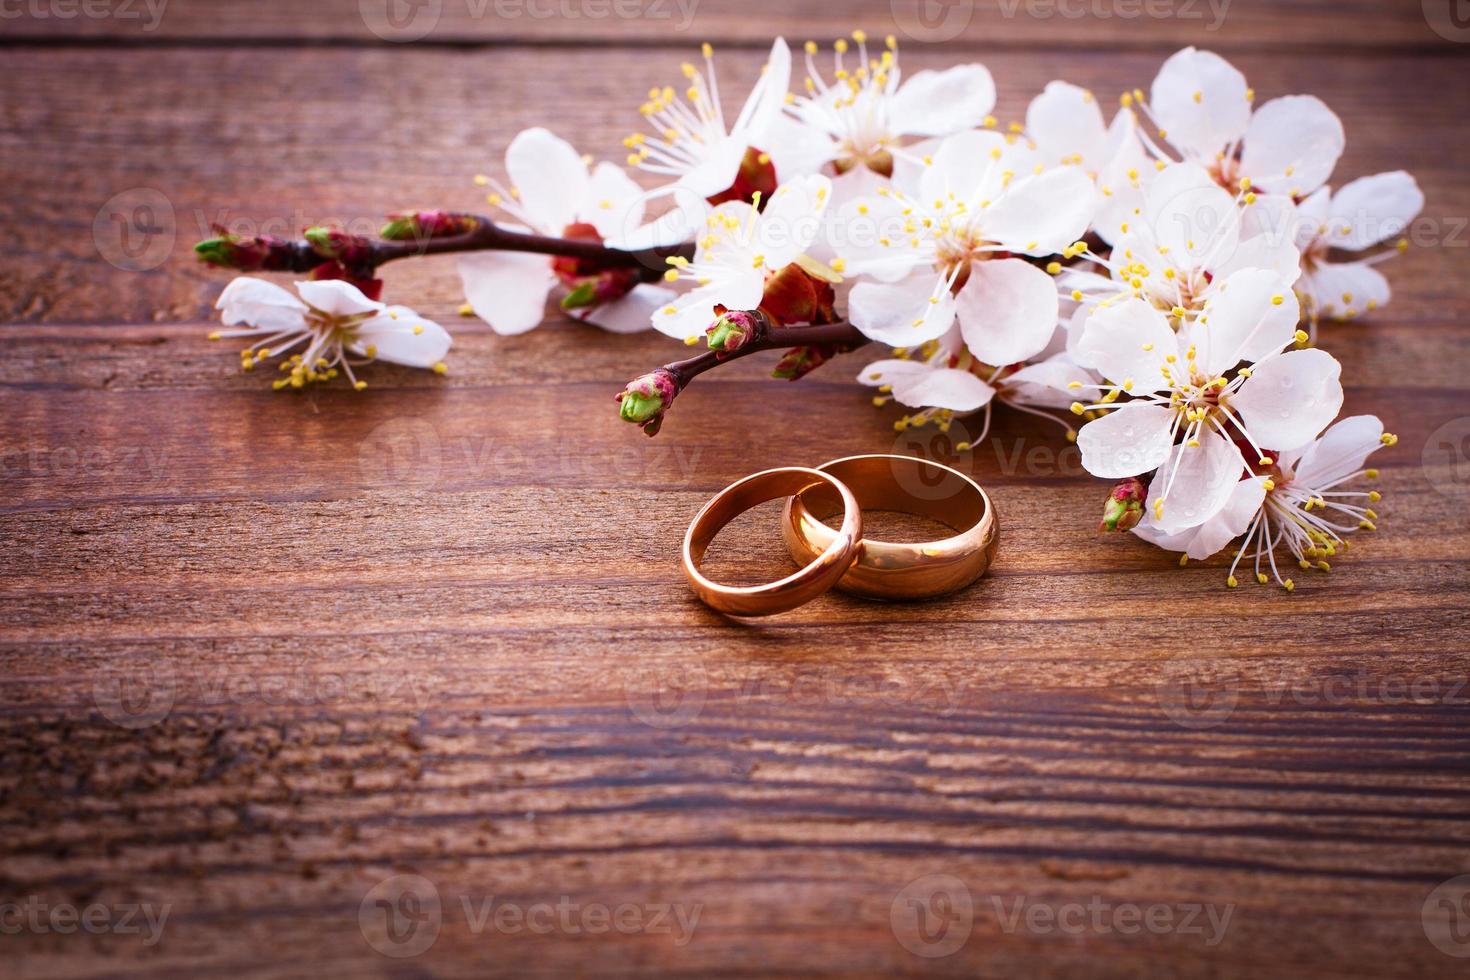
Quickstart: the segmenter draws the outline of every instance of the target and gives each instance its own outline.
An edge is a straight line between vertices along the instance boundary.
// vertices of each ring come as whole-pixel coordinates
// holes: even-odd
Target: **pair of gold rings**
[[[998,546],[998,521],[990,498],[976,482],[954,469],[931,461],[896,455],[861,455],[834,460],[815,468],[791,467],[766,470],[743,478],[716,495],[696,515],[685,536],[682,557],[685,574],[699,599],[718,611],[737,616],[760,616],[788,611],[833,588],[870,598],[911,600],[937,597],[968,586],[987,571]],[[799,570],[779,581],[740,588],[716,583],[702,573],[698,567],[715,535],[740,514],[761,503],[788,495],[782,515],[783,538]],[[862,538],[863,508],[904,512],[930,518],[958,532],[947,539],[919,543],[894,543]],[[823,521],[840,513],[841,525],[835,530]]]

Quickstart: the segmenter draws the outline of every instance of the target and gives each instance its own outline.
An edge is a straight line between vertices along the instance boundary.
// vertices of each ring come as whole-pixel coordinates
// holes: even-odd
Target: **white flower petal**
[[[1343,394],[1340,380],[1341,366],[1332,356],[1319,348],[1285,352],[1256,365],[1251,376],[1230,399],[1229,405],[1240,417],[1258,446],[1266,450],[1290,450],[1306,444],[1337,416],[1342,404]]]
[[[1235,252],[1241,227],[1241,214],[1233,196],[1215,183],[1201,167],[1191,163],[1172,164],[1156,174],[1147,191],[1141,220],[1147,223],[1148,237],[1126,243],[1140,257],[1150,261],[1160,246],[1167,251],[1169,262],[1181,269],[1227,263]]]
[[[1350,263],[1320,263],[1299,281],[1298,288],[1310,297],[1319,315],[1335,319],[1348,319],[1369,311],[1375,310],[1387,304],[1391,294],[1387,279],[1373,266],[1363,262]]]
[[[670,246],[692,240],[701,229],[712,210],[704,198],[676,183],[643,194],[636,221],[631,219],[635,210],[631,207],[627,210],[628,217],[618,229],[611,228],[603,236],[608,246],[625,250],[637,250]],[[663,210],[655,217],[645,220],[645,213],[649,204],[665,197],[671,198],[671,206]]]
[[[958,199],[967,201],[992,197],[1000,188],[1002,169],[1009,169],[1018,173],[1025,171],[1001,162],[1010,148],[1002,135],[989,130],[970,130],[947,137],[933,154],[931,164],[920,173],[918,192],[922,200],[930,202],[954,194]],[[998,160],[992,156],[996,153],[1001,154]]]
[[[1088,314],[1072,354],[1080,365],[1098,370],[1113,383],[1119,385],[1132,381],[1132,391],[1143,393],[1168,387],[1163,372],[1166,355],[1178,355],[1178,339],[1163,314],[1141,299],[1132,297]]]
[[[992,74],[981,64],[969,64],[954,67],[944,71],[921,71],[905,79],[890,101],[888,112],[894,132],[901,135],[932,136],[959,132],[979,126],[994,107],[996,94]]]
[[[1364,467],[1367,457],[1382,446],[1383,424],[1376,415],[1359,415],[1340,420],[1327,429],[1320,438],[1311,443],[1294,466],[1292,482],[1316,491],[1326,490]]]
[[[782,114],[766,127],[765,146],[756,147],[769,154],[779,182],[818,172],[826,164],[832,161],[838,154],[838,143],[830,134]]]
[[[1108,130],[1096,98],[1085,89],[1060,80],[1049,82],[1042,93],[1033,99],[1026,110],[1025,133],[1036,142],[1048,165],[1056,165],[1077,155],[1082,156],[1084,165],[1095,172],[1101,167],[1108,147]]]
[[[1034,356],[1045,348],[1058,326],[1058,298],[1051,276],[1021,259],[1003,259],[972,263],[968,280],[956,299],[956,310],[965,342],[970,351],[983,362],[996,366],[1018,363]]]
[[[418,368],[430,368],[444,359],[452,344],[451,337],[441,325],[418,314],[407,307],[395,306],[387,309],[358,327],[350,347],[355,354],[366,354],[369,348],[373,349],[371,356],[381,360]]]
[[[369,299],[354,285],[342,280],[296,281],[295,286],[302,299],[313,308],[334,317],[346,317],[376,312],[386,308],[383,303]]]
[[[893,394],[898,402],[911,408],[938,408],[961,412],[975,411],[991,401],[995,393],[994,389],[972,373],[950,368],[936,368],[893,382]]]
[[[831,199],[831,181],[823,175],[811,175],[794,179],[778,187],[766,205],[757,222],[754,246],[767,268],[778,270],[793,261],[815,241],[823,226],[822,216]]]
[[[544,128],[534,127],[520,132],[512,141],[506,152],[506,168],[513,187],[519,192],[519,206],[542,233],[558,235],[575,220],[578,206],[585,199],[589,180],[586,163],[570,144]]]
[[[286,289],[265,280],[248,277],[237,277],[226,286],[215,305],[222,314],[222,322],[228,326],[248,325],[263,331],[277,332],[305,327],[306,304]]]
[[[1246,269],[1235,273],[1219,285],[1205,305],[1201,322],[1195,321],[1189,329],[1188,338],[1196,347],[1199,364],[1208,375],[1219,375],[1241,361],[1255,362],[1281,349],[1292,341],[1300,316],[1298,301],[1288,282],[1268,269]]]
[[[631,227],[639,227],[642,223],[645,201],[643,189],[620,167],[604,160],[594,168],[578,218],[593,225],[604,240]]]
[[[911,359],[889,358],[870,363],[858,376],[857,380],[866,385],[876,387],[886,385],[893,385],[906,380],[910,380],[934,370],[927,363]]]
[[[624,297],[596,306],[589,312],[579,318],[596,325],[610,332],[620,334],[641,332],[650,329],[652,316],[657,310],[666,307],[678,294],[673,290],[659,286],[640,284]]]
[[[952,295],[943,288],[940,274],[931,270],[921,270],[895,284],[863,281],[856,284],[850,293],[848,305],[850,321],[869,338],[892,347],[911,347],[943,336],[954,323],[955,303]],[[930,303],[931,296],[938,302]]]
[[[724,136],[713,144],[700,147],[701,159],[678,179],[678,184],[702,198],[714,197],[731,188],[739,174],[739,170],[748,149],[744,133]]]
[[[1361,250],[1389,238],[1401,235],[1424,206],[1424,195],[1411,175],[1403,171],[1394,171],[1357,179],[1343,186],[1332,196],[1328,214],[1323,221],[1326,227],[1323,237],[1329,246],[1352,250]]]
[[[1040,362],[1028,365],[1000,380],[1007,401],[1050,408],[1066,408],[1076,399],[1074,391],[1067,386],[1073,381],[1092,382],[1096,380],[1092,372],[1078,365],[1065,353],[1058,353]]]
[[[763,275],[761,269],[747,268],[729,274],[674,299],[653,312],[650,323],[660,332],[680,340],[702,336],[715,318],[714,306],[721,305],[733,310],[753,310],[759,306],[763,293]]]
[[[1246,132],[1251,116],[1245,77],[1224,59],[1213,53],[1189,47],[1174,54],[1162,66],[1152,85],[1150,108],[1160,127],[1166,131],[1168,141],[1197,159],[1213,160],[1216,153]]]
[[[768,141],[768,130],[775,121],[783,116],[783,109],[790,84],[791,58],[788,46],[783,37],[777,37],[773,43],[766,63],[757,82],[753,87],[731,130],[731,134],[743,136],[747,146],[769,151],[763,143]]]
[[[1341,121],[1321,100],[1312,96],[1296,95],[1274,99],[1261,106],[1252,116],[1242,149],[1240,169],[1262,191],[1302,196],[1318,188],[1329,178],[1346,143]]]
[[[547,297],[556,280],[547,256],[507,252],[477,252],[460,255],[458,269],[466,299],[476,314],[499,334],[510,335],[523,333],[539,325],[544,318]]]
[[[1234,444],[1211,428],[1199,433],[1199,446],[1180,445],[1158,470],[1151,482],[1146,508],[1155,527],[1167,534],[1173,534],[1201,524],[1218,514],[1226,504],[1245,470],[1244,458]],[[1156,506],[1161,498],[1164,504],[1161,509]]]
[[[1260,510],[1266,492],[1261,477],[1249,476],[1237,482],[1221,511],[1198,526],[1173,534],[1161,532],[1149,514],[1134,529],[1135,534],[1166,550],[1185,552],[1190,559],[1203,560],[1212,556],[1241,534],[1245,532]]]
[[[1242,238],[1227,259],[1210,263],[1212,275],[1219,280],[1245,269],[1267,270],[1282,278],[1288,286],[1296,281],[1301,271],[1300,264],[1301,252],[1293,241],[1294,236],[1288,223],[1284,232],[1268,231]],[[1256,209],[1252,208],[1245,213],[1249,214]]]
[[[1168,458],[1173,442],[1174,412],[1165,407],[1140,401],[1124,403],[1122,407],[1083,425],[1078,433],[1077,444],[1082,454],[1082,464],[1088,472],[1099,478],[1118,479],[1145,473],[1158,467]]]
[[[833,250],[846,261],[846,274],[853,276],[868,276],[886,282],[894,282],[907,277],[918,267],[930,268],[930,257],[911,248],[895,246],[889,236],[904,223],[903,210],[905,206],[890,195],[871,195],[849,201],[827,212],[832,224],[827,233]]]
[[[1081,169],[1073,165],[1055,168],[1015,181],[981,217],[981,227],[986,237],[1013,252],[1042,256],[1060,252],[1085,233],[1096,209],[1096,194],[1094,184]]]

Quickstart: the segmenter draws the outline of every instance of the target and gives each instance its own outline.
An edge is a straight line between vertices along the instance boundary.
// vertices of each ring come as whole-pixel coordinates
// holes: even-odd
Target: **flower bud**
[[[552,260],[553,271],[568,292],[559,305],[565,310],[590,309],[626,296],[640,281],[639,270],[624,266],[610,266],[599,259],[555,256]],[[563,233],[564,238],[601,244],[603,240],[594,226],[586,223],[575,223],[567,226]]]
[[[765,282],[760,308],[774,323],[781,325],[834,322],[836,318],[834,311],[835,295],[831,284],[813,276],[796,263],[790,263]]]
[[[384,283],[382,279],[356,273],[337,261],[328,261],[317,266],[310,270],[309,276],[310,280],[339,280],[347,282],[358,288],[369,300],[380,301]]]
[[[640,425],[649,436],[655,435],[661,426],[664,416],[678,392],[678,385],[672,373],[659,367],[654,371],[629,382],[616,397],[620,404],[620,416],[623,420]]]
[[[729,355],[745,346],[755,334],[758,324],[757,315],[746,311],[724,311],[706,331],[707,345],[711,350]]]
[[[194,247],[195,254],[208,265],[244,272],[267,271],[287,271],[296,267],[292,261],[298,249],[293,243],[273,236],[242,238],[218,229],[219,233],[216,237],[198,242]]]
[[[806,346],[791,349],[785,352],[772,372],[772,378],[788,380],[798,380],[827,361],[836,351],[828,346]]]
[[[388,215],[389,221],[380,231],[380,237],[387,240],[402,241],[418,241],[435,238],[452,237],[468,234],[476,229],[478,223],[472,216],[437,209],[425,211],[407,211],[393,212]]]
[[[1148,487],[1141,481],[1135,477],[1119,482],[1109,494],[1104,507],[1104,515],[1099,527],[1099,531],[1114,531],[1125,532],[1136,526],[1143,516],[1143,504],[1147,497]]]
[[[343,231],[322,226],[313,226],[303,231],[303,237],[308,241],[315,253],[325,259],[333,260],[349,267],[370,264],[371,244],[366,238]]]

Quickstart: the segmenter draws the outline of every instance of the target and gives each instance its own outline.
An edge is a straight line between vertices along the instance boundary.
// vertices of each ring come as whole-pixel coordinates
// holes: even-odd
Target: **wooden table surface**
[[[1,7],[0,460],[0,953],[7,976],[945,973],[992,976],[1464,976],[1469,960],[1470,866],[1470,661],[1466,652],[1470,439],[1466,31],[1437,0],[1262,3],[1162,2],[1140,17],[1130,2],[938,4],[919,22],[913,0],[738,2],[606,4],[443,0],[421,44],[390,43],[380,0],[169,2],[32,0]],[[1428,202],[1412,249],[1388,268],[1394,301],[1370,320],[1326,327],[1322,342],[1343,361],[1347,413],[1377,412],[1402,439],[1380,455],[1383,523],[1335,568],[1297,587],[1223,589],[1220,561],[1184,567],[1133,537],[1095,534],[1104,484],[1086,476],[1050,428],[1001,417],[994,437],[960,461],[992,490],[1004,527],[998,564],[976,588],[928,605],[882,605],[834,595],[766,623],[732,624],[697,604],[683,582],[675,554],[687,520],[710,493],[751,470],[867,451],[940,451],[926,435],[899,438],[852,378],[867,351],[792,385],[766,380],[771,358],[751,358],[697,381],[653,441],[617,419],[611,396],[627,379],[680,352],[659,335],[613,336],[561,321],[512,339],[454,314],[461,300],[451,258],[388,267],[388,295],[446,323],[456,335],[449,376],[374,366],[366,394],[335,387],[284,396],[204,337],[225,276],[196,266],[188,249],[213,223],[285,233],[329,219],[368,227],[397,206],[475,207],[474,172],[494,172],[512,134],[537,123],[616,159],[639,97],[709,38],[731,93],[752,78],[772,34],[826,40],[855,27],[901,34],[908,67],[982,59],[997,77],[1003,122],[1055,76],[1107,93],[1147,84],[1166,55],[1190,42],[1225,54],[1265,98],[1307,90],[1339,112],[1349,139],[1334,181],[1403,167],[1418,176]],[[718,569],[751,579],[783,566],[767,511],[733,529]],[[963,29],[941,45],[912,41],[943,15]]]

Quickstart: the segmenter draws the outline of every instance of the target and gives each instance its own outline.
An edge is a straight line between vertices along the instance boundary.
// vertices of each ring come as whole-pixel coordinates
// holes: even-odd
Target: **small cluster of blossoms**
[[[895,353],[864,368],[858,379],[911,411],[895,423],[899,429],[983,412],[982,440],[997,404],[1057,421],[1096,477],[1123,481],[1108,498],[1104,525],[1200,559],[1244,538],[1227,583],[1249,556],[1257,579],[1294,587],[1275,557],[1280,550],[1301,567],[1324,568],[1352,530],[1373,527],[1377,490],[1339,487],[1363,475],[1366,454],[1392,440],[1370,416],[1335,421],[1344,401],[1338,361],[1314,345],[1320,318],[1352,318],[1387,303],[1389,288],[1376,265],[1403,249],[1401,236],[1424,202],[1412,177],[1400,171],[1328,186],[1345,141],[1341,121],[1313,96],[1285,96],[1258,105],[1242,74],[1216,54],[1188,47],[1166,60],[1149,90],[1124,92],[1110,121],[1093,93],[1059,79],[1030,102],[1024,122],[998,126],[992,75],[979,63],[904,75],[893,37],[876,44],[859,30],[824,54],[808,41],[802,84],[792,93],[792,51],[779,38],[733,124],[723,114],[711,48],[684,69],[686,87],[653,88],[640,109],[649,130],[627,138],[628,165],[658,176],[661,187],[641,195],[610,175],[593,181],[572,148],[541,135],[535,162],[507,160],[507,171],[534,175],[538,186],[510,189],[528,226],[550,229],[602,213],[602,240],[626,248],[693,244],[693,254],[673,255],[662,285],[639,285],[608,305],[616,313],[637,294],[655,330],[718,350],[730,342],[728,311],[758,311],[775,324],[828,323],[839,315],[833,303],[792,302],[794,281],[842,298],[849,323]],[[482,313],[496,329],[515,310],[517,330],[538,318],[550,275],[527,256],[517,298],[507,275],[486,278],[483,267],[511,260],[474,257],[463,262],[467,292],[495,302]],[[673,395],[650,374],[621,393],[624,417],[656,430]],[[648,221],[642,205],[663,198],[670,203]],[[541,202],[554,195],[559,212],[550,216]]]
[[[860,371],[878,406],[903,405],[899,429],[984,413],[977,440],[987,437],[996,405],[1059,423],[1092,475],[1114,481],[1102,523],[1198,560],[1242,539],[1227,585],[1250,557],[1255,578],[1295,588],[1282,567],[1325,568],[1352,531],[1375,526],[1378,491],[1343,486],[1364,476],[1367,455],[1394,440],[1370,415],[1342,419],[1341,365],[1316,344],[1321,319],[1350,319],[1385,305],[1390,289],[1378,266],[1407,247],[1403,234],[1424,204],[1414,179],[1402,170],[1329,185],[1345,142],[1342,122],[1316,97],[1289,94],[1258,105],[1242,74],[1217,54],[1186,47],[1166,60],[1149,89],[1124,92],[1110,120],[1092,92],[1059,79],[1048,84],[1018,122],[999,125],[993,76],[981,63],[904,73],[896,41],[855,32],[825,49],[806,41],[800,65],[779,37],[737,114],[726,115],[711,46],[676,85],[653,86],[637,109],[643,126],[624,140],[624,163],[597,162],[543,127],[520,132],[504,154],[505,179],[475,178],[504,229],[578,245],[576,258],[550,249],[466,251],[458,260],[468,310],[502,334],[521,334],[543,322],[551,298],[568,314],[616,333],[652,328],[724,360],[809,326],[828,342],[790,349],[775,373],[795,379],[863,338],[894,351]],[[293,386],[349,370],[349,355],[438,364],[449,337],[406,309],[382,307],[342,282],[332,304],[303,282],[301,300],[257,299],[254,285],[221,299],[227,322],[254,330],[244,362],[301,342],[307,349],[283,365]],[[682,361],[641,377],[618,394],[621,416],[653,434],[695,368]],[[394,229],[426,237],[464,232],[435,211],[399,220]],[[319,246],[325,259],[352,269],[351,240]],[[412,322],[414,345],[387,327]],[[266,245],[259,267],[283,260]],[[629,171],[646,173],[657,186],[646,190]]]

